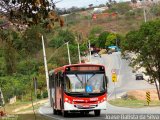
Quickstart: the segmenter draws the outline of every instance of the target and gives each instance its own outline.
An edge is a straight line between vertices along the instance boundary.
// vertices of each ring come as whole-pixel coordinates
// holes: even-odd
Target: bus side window
[[[60,73],[60,82],[61,86],[64,86],[63,73]]]
[[[106,87],[108,85],[109,81],[108,77],[106,76],[105,75],[106,85],[107,83]]]
[[[52,75],[49,75],[49,88],[53,88],[54,86],[54,74],[50,74]]]
[[[105,87],[107,92],[108,86],[108,84],[109,80],[107,76],[105,76]]]
[[[51,82],[53,89],[55,87],[54,82],[54,74],[52,74],[51,78]]]
[[[54,74],[53,79],[53,83],[55,89],[56,86],[56,74]]]
[[[55,77],[55,85],[57,88],[58,84],[58,74],[56,74]]]
[[[60,72],[58,72],[58,86],[59,88],[61,83],[60,78]]]
[[[71,88],[71,87],[70,78],[69,80],[68,76],[66,76],[66,90],[70,92]]]
[[[49,87],[51,90],[52,86],[51,82],[52,78],[51,80],[51,75],[49,75]]]

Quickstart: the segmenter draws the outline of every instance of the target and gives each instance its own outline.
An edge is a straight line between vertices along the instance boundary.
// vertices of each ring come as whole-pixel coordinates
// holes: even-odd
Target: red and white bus
[[[95,116],[99,116],[101,111],[106,109],[107,91],[107,82],[108,80],[105,74],[105,68],[103,65],[85,64],[75,64],[71,65],[67,65],[53,70],[49,72],[50,84],[50,88],[52,92],[52,100],[53,114],[58,114],[61,112],[64,117],[68,115],[68,112],[81,112],[82,114],[86,114],[90,112],[90,111],[94,111],[95,115]]]

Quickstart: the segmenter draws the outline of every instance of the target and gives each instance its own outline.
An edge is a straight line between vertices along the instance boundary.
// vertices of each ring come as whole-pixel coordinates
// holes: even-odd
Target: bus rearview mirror
[[[107,85],[109,82],[107,75],[106,77],[105,75],[105,80]]]

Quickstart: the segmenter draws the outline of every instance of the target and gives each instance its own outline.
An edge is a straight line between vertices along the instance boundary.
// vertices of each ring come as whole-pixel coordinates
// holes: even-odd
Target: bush
[[[47,98],[48,97],[48,93],[47,90],[43,92],[43,98]]]
[[[129,10],[131,11],[127,11],[125,14],[126,19],[127,18],[131,18],[135,17],[135,12],[133,10]]]
[[[69,42],[70,44],[74,44],[75,42],[75,37],[72,31],[71,31],[67,29],[66,30],[62,30],[58,31],[58,33],[49,43],[49,47],[52,47],[57,48],[63,45],[64,43]]]
[[[112,6],[109,11],[112,12],[118,12],[120,14],[124,14],[128,11],[132,9],[131,5],[130,7],[129,4],[127,2],[123,2],[121,3],[120,3],[112,5]]]
[[[127,95],[123,95],[122,98],[124,100],[137,100],[135,96],[130,95],[126,94]]]
[[[37,99],[42,99],[42,98],[41,94],[37,94]]]

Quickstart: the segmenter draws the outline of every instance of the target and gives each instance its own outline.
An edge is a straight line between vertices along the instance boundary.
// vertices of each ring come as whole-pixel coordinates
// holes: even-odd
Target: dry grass
[[[130,30],[134,30],[138,29],[143,22],[144,22],[143,17],[144,16],[135,18],[129,18],[129,19],[123,16],[118,16],[120,17],[111,18],[107,17],[103,18],[99,18],[95,20],[90,19],[90,20],[83,19],[79,22],[74,25],[72,25],[70,29],[74,30],[72,31],[77,31],[81,32],[86,36],[88,35],[90,30],[94,27],[97,26],[101,26],[99,27],[103,28],[103,31],[108,31],[118,33],[123,35],[127,34]]]
[[[146,92],[150,92],[150,95],[151,101],[159,100],[158,99],[157,91],[155,89],[151,89],[149,90],[137,90],[131,91],[127,93],[129,96],[133,96],[138,100],[146,100]]]
[[[153,89],[149,90],[136,90],[128,92],[127,91],[127,95],[123,96],[122,99],[117,99],[109,101],[109,103],[110,103],[116,106],[124,107],[135,108],[148,107],[148,103],[146,99],[146,92],[150,91],[148,92],[150,92],[151,102],[149,103],[149,107],[160,107],[160,101],[158,100],[157,91]]]

